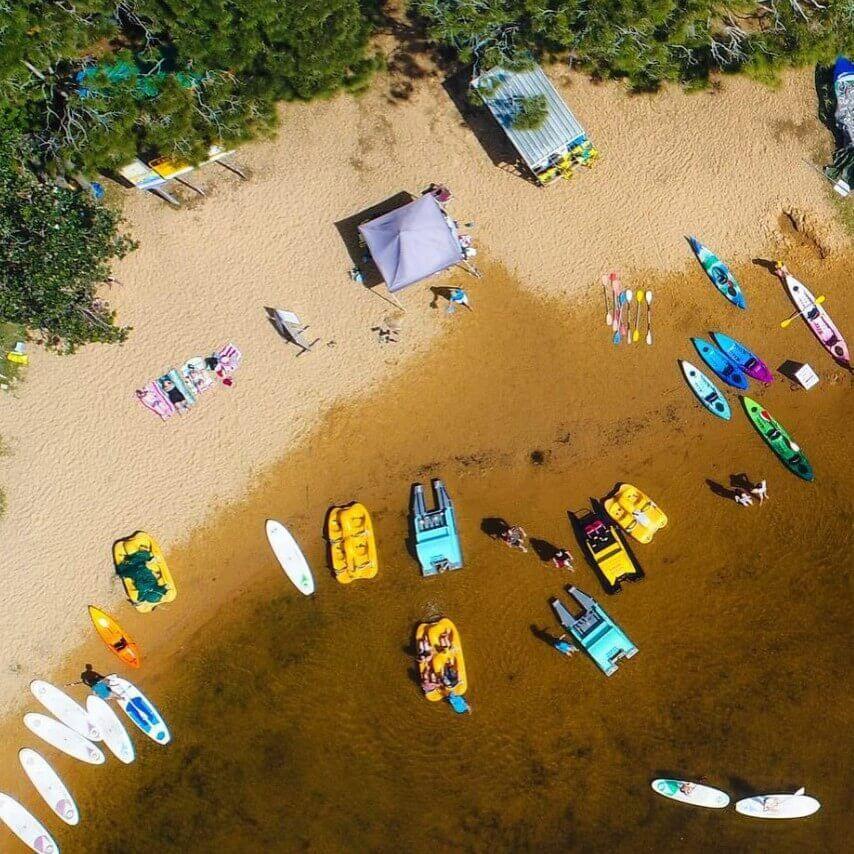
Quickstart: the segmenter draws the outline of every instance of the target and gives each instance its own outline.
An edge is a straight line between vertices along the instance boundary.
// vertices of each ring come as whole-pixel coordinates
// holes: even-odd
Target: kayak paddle
[[[803,309],[795,312],[780,323],[781,328],[786,328],[791,324],[793,320],[802,315],[810,309]],[[811,307],[822,304],[826,298],[824,295],[820,295],[815,300],[815,301]]]
[[[636,297],[637,308],[635,322],[635,328],[632,334],[632,340],[636,343],[639,339],[639,321],[641,308],[641,304],[645,299],[645,294],[644,290],[638,290]]]
[[[653,299],[653,294],[651,290],[646,291],[647,315],[647,328],[646,341],[647,345],[652,345],[653,337],[651,327],[651,307]]]
[[[621,285],[616,274],[612,272],[610,275],[613,295],[614,307],[614,314],[612,324],[612,329],[615,333],[618,331],[619,323],[618,317],[620,300]]]
[[[606,325],[611,326],[613,318],[608,297],[608,286],[611,282],[610,274],[604,274],[602,277],[603,290],[605,299],[606,311],[606,320],[605,318]]]
[[[621,327],[621,331],[625,339],[627,344],[631,344],[631,331],[630,327],[631,305],[633,297],[633,290],[630,288],[625,291],[626,301],[626,318],[622,322]]]

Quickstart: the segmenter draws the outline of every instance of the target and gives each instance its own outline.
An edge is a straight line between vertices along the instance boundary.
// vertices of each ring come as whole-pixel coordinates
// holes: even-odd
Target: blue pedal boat
[[[639,651],[616,623],[611,619],[594,599],[573,586],[569,586],[567,591],[583,609],[578,617],[573,616],[560,600],[555,596],[550,602],[559,621],[578,643],[593,659],[606,676],[610,676],[618,670],[617,661],[633,657]]]
[[[446,571],[458,569],[463,566],[463,561],[454,508],[453,504],[441,480],[435,478],[432,483],[436,506],[434,510],[426,510],[423,486],[419,484],[413,484],[411,500],[411,522],[415,549],[424,577],[433,576]]]

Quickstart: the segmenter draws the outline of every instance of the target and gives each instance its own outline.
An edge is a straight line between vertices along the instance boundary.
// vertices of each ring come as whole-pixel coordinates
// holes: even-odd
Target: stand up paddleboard
[[[119,705],[140,730],[156,743],[164,745],[170,743],[171,735],[165,722],[156,707],[131,683],[115,674],[104,677],[112,691],[117,694]]]
[[[302,552],[290,532],[280,523],[274,520],[266,520],[266,532],[269,543],[277,559],[287,576],[303,595],[312,595],[315,591],[315,585],[311,570]]]
[[[822,305],[818,303],[812,293],[801,282],[791,275],[783,268],[778,268],[777,273],[783,281],[792,301],[815,336],[822,345],[839,364],[850,369],[851,365],[848,346],[839,330]]]
[[[29,684],[31,692],[35,698],[63,724],[90,741],[100,741],[102,737],[97,727],[84,709],[62,690],[42,680],[35,680]]]
[[[33,851],[43,854],[59,854],[59,846],[40,822],[36,819],[19,803],[8,795],[0,793],[0,818],[21,841]]]
[[[748,389],[749,384],[747,378],[738,365],[719,349],[700,338],[695,337],[690,339],[700,356],[706,364],[715,374],[719,379],[733,387],[743,390]]]
[[[739,366],[749,376],[766,384],[773,382],[773,375],[768,366],[744,345],[727,335],[717,332],[712,332],[711,335],[714,341],[724,354]]]
[[[129,764],[135,760],[135,751],[131,740],[125,728],[109,704],[98,696],[90,695],[86,701],[87,712],[98,727],[103,736],[104,743],[115,756],[123,763]]]
[[[47,743],[70,756],[84,762],[95,765],[103,764],[106,760],[102,751],[87,739],[68,727],[54,719],[40,713],[26,713],[23,719],[25,725],[28,729]]]
[[[72,826],[79,823],[79,811],[70,793],[55,771],[41,755],[32,749],[24,748],[19,751],[19,759],[24,771],[38,792],[60,819]]]
[[[678,360],[688,385],[703,405],[713,414],[727,421],[731,419],[731,410],[730,405],[710,379],[691,363],[684,360]]]
[[[724,792],[715,788],[687,781],[668,779],[657,779],[652,781],[651,788],[657,793],[667,798],[684,803],[707,808],[719,809],[728,806],[731,798]]]
[[[818,811],[821,805],[817,799],[803,794],[801,788],[800,793],[788,794],[776,794],[757,796],[740,800],[735,804],[735,808],[740,814],[756,818],[771,819],[790,819],[807,817]]]
[[[746,309],[746,302],[740,287],[727,266],[712,252],[694,237],[689,237],[688,241],[699,262],[714,285],[731,303],[741,309]]]

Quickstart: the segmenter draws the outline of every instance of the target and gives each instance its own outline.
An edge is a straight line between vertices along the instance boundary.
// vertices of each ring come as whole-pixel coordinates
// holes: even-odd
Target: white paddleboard
[[[40,713],[26,713],[23,718],[25,726],[46,742],[68,755],[87,763],[96,765],[105,763],[105,757],[102,751],[91,742],[73,730],[54,719]]]
[[[38,792],[59,818],[71,826],[79,823],[79,812],[72,796],[58,775],[45,759],[37,752],[28,748],[24,748],[19,751],[19,759],[24,771]]]
[[[64,692],[50,683],[40,680],[34,680],[30,685],[30,689],[34,697],[63,724],[90,741],[101,741],[101,734],[89,717],[85,709]]]
[[[742,799],[735,804],[736,811],[741,814],[756,818],[771,819],[783,819],[802,818],[813,814],[820,809],[820,802],[813,797],[801,794],[771,794]]]
[[[98,696],[90,695],[86,701],[87,712],[102,734],[104,743],[109,749],[121,762],[128,764],[134,761],[135,755],[133,744],[125,728],[109,704]]]
[[[312,595],[315,591],[315,585],[311,570],[304,556],[295,540],[288,530],[280,523],[274,520],[266,520],[266,531],[269,543],[276,557],[288,578],[292,581],[299,591],[305,595]]]
[[[33,851],[43,854],[59,854],[59,846],[40,822],[36,819],[19,803],[8,795],[0,793],[0,818],[19,839]]]
[[[107,684],[118,696],[119,705],[136,726],[151,739],[159,744],[168,744],[171,739],[171,735],[165,722],[156,707],[131,683],[115,674],[106,677]]]
[[[703,807],[720,809],[728,806],[731,798],[724,792],[712,787],[688,781],[669,779],[654,779],[651,784],[651,788],[657,793],[665,797],[684,803]]]

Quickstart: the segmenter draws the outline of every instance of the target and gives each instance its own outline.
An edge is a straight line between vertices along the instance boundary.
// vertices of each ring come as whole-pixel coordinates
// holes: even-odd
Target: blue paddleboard
[[[687,382],[691,389],[700,401],[711,413],[724,420],[731,420],[731,409],[728,402],[708,377],[692,364],[684,360],[678,360]]]
[[[713,345],[700,338],[691,339],[700,356],[706,364],[715,374],[719,379],[736,388],[744,390],[748,389],[748,380],[742,369],[723,352]]]

